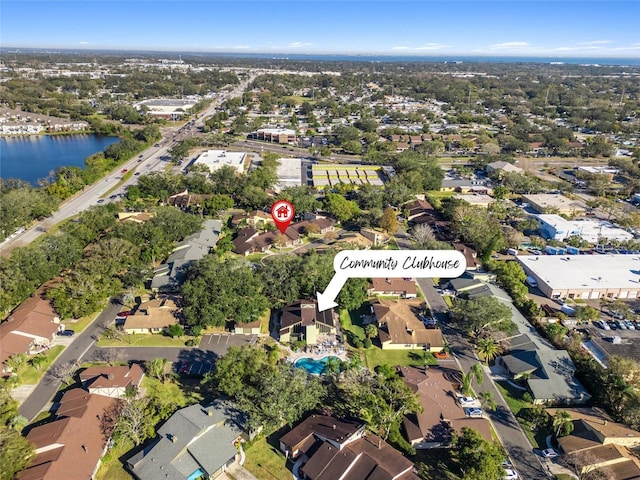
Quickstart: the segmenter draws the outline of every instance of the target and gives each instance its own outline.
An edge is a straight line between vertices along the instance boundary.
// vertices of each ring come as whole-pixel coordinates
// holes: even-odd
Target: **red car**
[[[117,316],[122,317],[128,316],[133,314],[132,313],[131,311],[130,311],[125,311],[117,314]]]
[[[124,169],[120,172],[122,173],[123,173],[123,174],[128,172],[128,169]]]
[[[441,352],[436,352],[434,355],[436,359],[447,359],[449,358],[449,354],[447,352],[443,351]]]

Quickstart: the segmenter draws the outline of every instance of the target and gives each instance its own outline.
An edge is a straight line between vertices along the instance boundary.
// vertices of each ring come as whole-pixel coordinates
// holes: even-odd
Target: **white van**
[[[528,276],[527,276],[525,281],[527,285],[528,285],[533,288],[536,288],[537,286],[537,282],[534,277]]]

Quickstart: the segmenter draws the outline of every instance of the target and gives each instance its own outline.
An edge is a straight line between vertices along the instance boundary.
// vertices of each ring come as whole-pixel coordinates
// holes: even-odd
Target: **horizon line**
[[[593,55],[582,54],[564,55],[556,53],[540,53],[474,52],[410,52],[404,51],[396,52],[384,51],[374,52],[340,51],[289,51],[235,50],[198,50],[143,47],[111,47],[82,45],[78,46],[51,47],[33,46],[12,46],[6,44],[0,47],[0,51],[18,50],[65,51],[122,52],[145,53],[165,53],[178,54],[182,53],[193,54],[208,54],[225,55],[230,57],[252,55],[279,56],[283,55],[302,56],[340,55],[344,56],[363,57],[379,56],[386,57],[422,57],[426,58],[479,57],[506,58],[524,58],[591,59],[623,59],[640,61],[640,56],[635,56],[592,54]]]

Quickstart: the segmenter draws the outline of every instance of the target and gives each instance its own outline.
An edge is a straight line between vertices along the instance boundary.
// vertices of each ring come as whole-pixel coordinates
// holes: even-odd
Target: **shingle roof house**
[[[235,460],[237,452],[235,442],[241,438],[249,439],[243,431],[244,417],[230,402],[217,400],[207,407],[197,404],[181,409],[171,416],[159,430],[157,438],[148,446],[128,460],[127,467],[137,479],[144,480],[155,480],[159,479],[180,480],[203,477],[214,479],[225,471]]]

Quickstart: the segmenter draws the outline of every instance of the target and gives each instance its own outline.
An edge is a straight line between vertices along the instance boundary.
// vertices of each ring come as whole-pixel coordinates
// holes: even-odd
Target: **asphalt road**
[[[109,195],[125,193],[128,186],[137,184],[137,176],[133,175],[126,181],[118,187],[124,174],[123,170],[147,173],[154,171],[164,171],[168,156],[168,151],[181,140],[189,136],[191,130],[196,131],[204,122],[226,99],[240,94],[255,76],[253,75],[232,90],[217,97],[199,117],[191,129],[181,126],[166,128],[162,129],[163,139],[145,151],[139,156],[131,159],[117,168],[101,180],[85,188],[61,204],[58,210],[44,220],[37,222],[24,232],[3,244],[0,250],[0,254],[6,255],[17,247],[27,245],[57,224],[97,204],[102,199],[105,203],[111,200],[103,198],[109,191]]]
[[[517,420],[500,394],[491,378],[485,375],[482,385],[474,385],[475,392],[491,392],[497,404],[496,411],[486,411],[504,447],[512,461],[521,478],[531,480],[553,478],[546,466],[537,455],[533,452],[533,448]],[[473,348],[462,332],[449,323],[448,307],[442,297],[437,291],[432,279],[428,278],[415,279],[431,311],[433,317],[438,321],[447,343],[450,347],[456,361],[463,372],[468,372],[472,366],[479,361]],[[412,249],[409,237],[400,227],[395,237],[398,245],[401,249]]]
[[[30,421],[47,406],[60,387],[62,382],[53,378],[49,373],[54,366],[70,363],[78,364],[85,358],[88,351],[93,347],[95,340],[100,334],[104,326],[109,325],[114,319],[117,313],[121,310],[122,306],[116,303],[110,303],[104,311],[88,326],[79,334],[69,346],[65,348],[50,367],[32,392],[19,407],[19,413]]]

